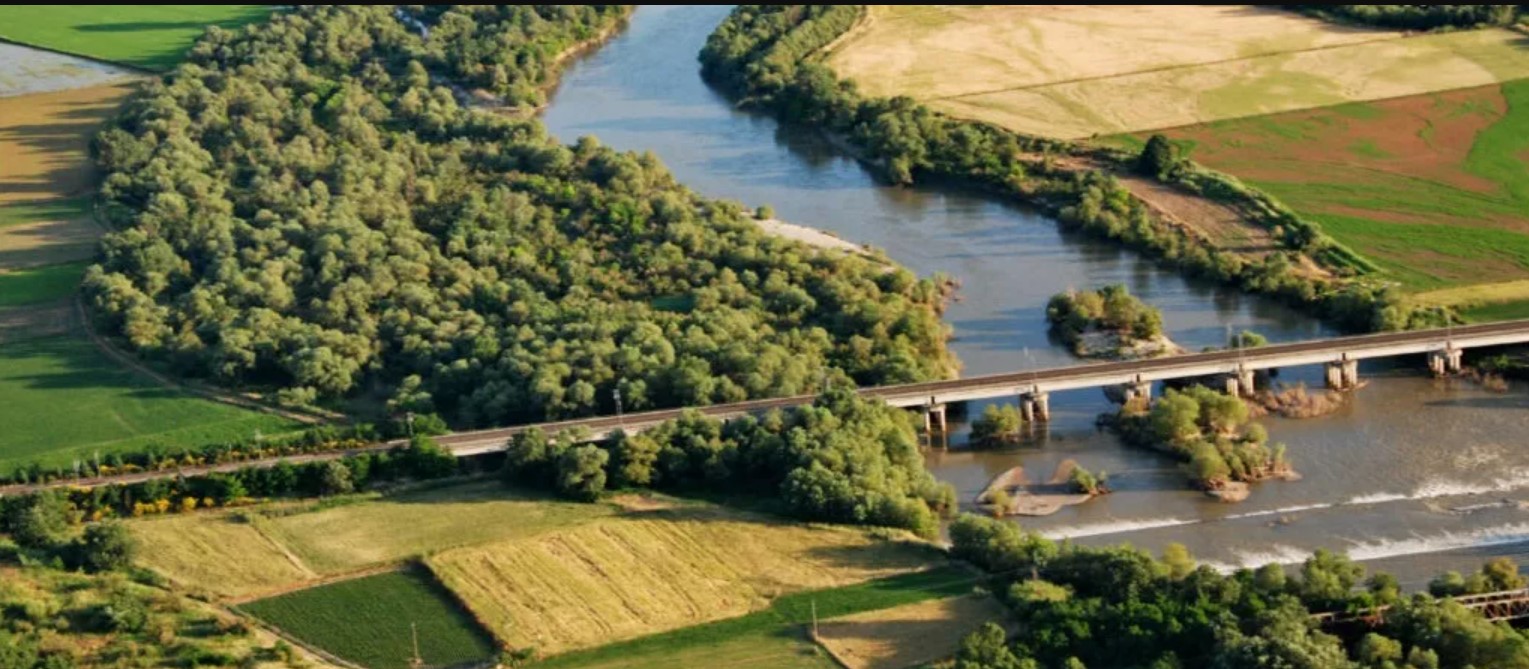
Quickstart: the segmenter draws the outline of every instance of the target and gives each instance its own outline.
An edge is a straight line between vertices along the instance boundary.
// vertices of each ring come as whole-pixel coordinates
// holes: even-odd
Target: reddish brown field
[[[1529,278],[1529,173],[1522,160],[1529,147],[1523,128],[1529,121],[1529,79],[1505,84],[1199,125],[1164,132],[1187,148],[1195,161],[1238,177],[1276,196],[1301,214],[1320,223],[1335,238],[1377,262],[1391,279],[1416,292]]]

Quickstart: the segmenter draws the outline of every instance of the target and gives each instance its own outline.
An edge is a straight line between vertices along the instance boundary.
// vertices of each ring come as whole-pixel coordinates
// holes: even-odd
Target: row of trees
[[[1457,28],[1473,28],[1489,26],[1506,26],[1514,24],[1524,12],[1523,6],[1515,5],[1284,5],[1285,8],[1335,21],[1385,28],[1426,31]]]
[[[1241,399],[1197,385],[1180,390],[1169,388],[1148,410],[1128,402],[1112,422],[1128,443],[1165,451],[1186,462],[1186,472],[1194,484],[1209,491],[1223,490],[1232,481],[1245,483],[1288,474],[1290,469],[1284,444],[1269,445],[1267,430],[1260,424],[1249,421],[1250,411]]]
[[[1257,261],[1221,249],[1186,228],[1165,223],[1104,170],[1083,172],[1048,161],[1025,162],[1020,153],[1064,153],[1082,150],[1063,142],[1023,136],[983,123],[956,120],[936,113],[908,97],[865,98],[850,81],[840,80],[827,66],[803,59],[848,30],[859,16],[859,6],[743,6],[737,8],[710,37],[700,56],[706,78],[744,103],[770,110],[786,121],[811,125],[843,138],[868,162],[881,166],[891,180],[905,184],[924,177],[965,181],[1056,211],[1065,226],[1119,241],[1189,273],[1311,307],[1347,330],[1397,329],[1413,324],[1413,314],[1398,294],[1372,282],[1322,280],[1298,271],[1302,253],[1348,272],[1363,264],[1310,224],[1262,199],[1213,179],[1209,184],[1250,205],[1244,209],[1270,212],[1257,220],[1276,227],[1287,249]],[[1142,170],[1168,177],[1187,172],[1165,138],[1138,160]]]
[[[551,55],[612,26],[625,14],[614,9],[324,6],[303,7],[237,33],[212,29],[173,74],[148,84],[94,145],[106,174],[103,208],[118,229],[103,240],[103,261],[86,273],[85,294],[102,326],[139,353],[225,384],[270,387],[285,401],[301,404],[355,396],[384,399],[391,413],[437,414],[456,427],[490,426],[614,412],[617,391],[626,410],[706,404],[817,391],[825,378],[870,385],[925,380],[954,374],[939,285],[860,257],[818,253],[799,243],[765,235],[738,205],[701,198],[678,183],[652,154],[617,153],[589,137],[565,147],[534,120],[471,112],[440,81],[511,71],[511,89],[546,81]]]
[[[24,547],[43,549],[56,547],[74,526],[87,522],[245,504],[256,498],[292,496],[314,497],[343,494],[392,481],[437,479],[457,474],[460,466],[456,457],[426,437],[416,437],[406,446],[384,451],[375,451],[332,460],[296,464],[284,460],[268,467],[245,467],[231,472],[156,479],[127,484],[109,484],[86,488],[76,487],[47,489],[26,494],[0,497],[0,533],[8,534]]]
[[[930,538],[938,533],[939,518],[955,511],[954,488],[939,482],[925,470],[914,426],[906,412],[863,398],[850,389],[836,389],[819,396],[812,405],[773,411],[763,416],[720,421],[693,412],[637,434],[620,434],[604,444],[581,444],[577,434],[561,434],[551,439],[536,428],[517,434],[508,445],[504,469],[506,479],[521,484],[549,486],[574,499],[594,500],[609,488],[651,488],[678,492],[695,491],[728,494],[753,494],[781,501],[788,512],[804,519],[905,528]]]
[[[1195,562],[1183,546],[1170,546],[1160,559],[1131,547],[1092,548],[1056,543],[1022,531],[1013,523],[964,514],[950,525],[951,553],[988,571],[1016,620],[1017,633],[1010,636],[994,625],[966,638],[954,664],[959,669],[1038,669],[1042,667],[1189,669],[1463,669],[1467,667],[1529,668],[1529,639],[1505,625],[1495,625],[1457,603],[1424,595],[1403,597],[1396,579],[1384,573],[1370,575],[1343,555],[1318,551],[1289,576],[1279,564],[1224,575]],[[1355,610],[1390,605],[1381,627],[1348,644],[1320,630],[1311,615],[1318,612]],[[1483,570],[1502,578],[1493,586],[1517,584],[1517,567],[1500,559]]]

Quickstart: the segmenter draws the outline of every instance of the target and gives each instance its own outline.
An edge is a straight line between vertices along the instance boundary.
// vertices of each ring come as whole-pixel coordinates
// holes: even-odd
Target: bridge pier
[[[1451,347],[1442,350],[1430,352],[1428,356],[1429,369],[1436,378],[1460,373],[1463,369],[1462,360],[1462,350]]]
[[[940,435],[942,443],[948,443],[947,417],[946,404],[927,404],[924,411],[925,421],[925,433],[928,437],[930,446],[933,446],[936,427]]]
[[[1358,386],[1358,361],[1343,359],[1326,364],[1326,384],[1328,388],[1336,390],[1350,390]]]
[[[1256,391],[1255,374],[1253,370],[1245,369],[1240,369],[1225,376],[1225,392],[1234,397],[1252,397]]]
[[[1030,391],[1020,394],[1020,408],[1022,417],[1025,423],[1048,422],[1050,418],[1049,405],[1049,393],[1037,391]]]
[[[1125,403],[1131,403],[1137,400],[1150,402],[1152,395],[1152,383],[1149,381],[1135,381],[1124,385],[1122,391],[1122,396]]]

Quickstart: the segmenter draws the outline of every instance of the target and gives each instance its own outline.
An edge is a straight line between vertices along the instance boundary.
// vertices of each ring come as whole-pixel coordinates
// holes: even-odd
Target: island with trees
[[[1186,352],[1165,336],[1161,311],[1146,304],[1131,294],[1124,285],[1114,284],[1095,290],[1069,290],[1051,297],[1046,310],[1046,317],[1053,333],[1079,357],[1127,360],[1167,356]]]

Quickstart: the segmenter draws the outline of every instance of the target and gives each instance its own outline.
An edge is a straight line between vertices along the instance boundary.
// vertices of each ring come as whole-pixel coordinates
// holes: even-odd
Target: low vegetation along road
[[[1144,360],[1081,365],[979,376],[971,378],[874,387],[859,390],[863,395],[882,399],[895,406],[912,407],[935,401],[955,401],[977,397],[992,397],[1033,387],[1049,388],[1103,386],[1124,375],[1149,379],[1174,378],[1204,374],[1207,368],[1244,366],[1262,368],[1276,366],[1284,360],[1307,365],[1313,357],[1351,355],[1354,359],[1412,352],[1408,347],[1491,345],[1529,342],[1529,320],[1524,320],[1449,328],[1322,339],[1242,350],[1229,350]],[[584,429],[595,439],[617,430],[638,431],[678,418],[686,409],[670,409],[611,416],[602,416],[442,435],[436,441],[459,457],[478,455],[502,449],[513,435],[534,428],[553,435],[571,429]],[[406,440],[392,440],[361,448],[291,456],[37,484],[0,487],[0,495],[24,493],[40,489],[66,486],[91,487],[108,483],[127,484],[146,480],[270,466],[283,461],[294,463],[339,459],[356,454],[402,446]],[[693,408],[708,417],[723,419],[811,403],[814,395],[799,395]]]

